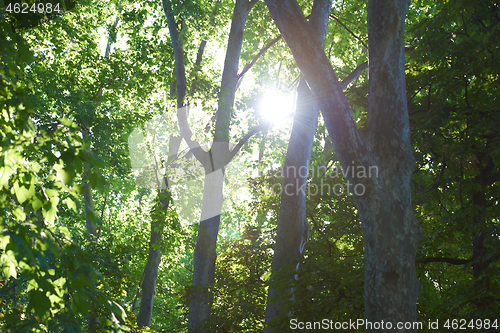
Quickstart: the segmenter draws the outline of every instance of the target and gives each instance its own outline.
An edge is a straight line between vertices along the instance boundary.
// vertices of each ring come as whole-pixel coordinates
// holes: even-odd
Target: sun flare
[[[276,90],[270,90],[265,93],[261,102],[260,107],[260,115],[268,122],[275,123],[279,122],[284,121],[293,114],[294,110],[294,98],[293,94],[287,92]]]

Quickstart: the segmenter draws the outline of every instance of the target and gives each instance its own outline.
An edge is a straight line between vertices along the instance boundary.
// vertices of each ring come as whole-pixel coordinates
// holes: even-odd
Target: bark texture
[[[154,211],[153,218],[151,222],[151,227],[149,247],[147,262],[143,274],[141,298],[139,313],[137,317],[137,324],[139,327],[150,326],[154,302],[155,290],[159,267],[161,260],[161,252],[159,246],[162,238],[162,234],[165,227],[165,223],[167,216],[167,212],[170,205],[171,195],[167,175],[164,175],[162,184],[158,188],[158,201]],[[167,165],[171,163],[177,156],[182,138],[181,137],[171,135],[169,139],[169,156],[167,161]],[[157,174],[157,178],[160,178],[159,174],[159,170],[156,170]]]
[[[137,317],[137,324],[139,327],[150,326],[152,314],[155,291],[156,282],[158,275],[158,271],[161,258],[161,253],[159,246],[162,236],[164,225],[165,216],[169,206],[170,194],[167,186],[166,188],[159,193],[159,200],[156,219],[151,222],[151,229],[149,249],[147,261],[144,273],[144,278],[142,284],[142,294],[139,313]]]
[[[478,310],[483,313],[488,313],[491,309],[495,307],[495,300],[490,291],[490,278],[491,274],[486,274],[490,269],[490,265],[494,262],[495,258],[488,255],[489,251],[488,246],[491,242],[491,231],[488,232],[487,206],[488,200],[486,196],[486,186],[492,186],[496,179],[500,175],[492,175],[495,166],[492,157],[488,154],[477,154],[481,169],[479,174],[475,177],[474,182],[480,185],[480,188],[473,191],[472,199],[473,207],[473,223],[475,231],[473,238],[473,250],[472,263],[473,275],[475,279],[474,284],[475,294],[479,297],[475,300],[475,304]],[[486,145],[491,147],[491,144]]]
[[[84,208],[86,219],[86,226],[87,232],[95,238],[99,237],[98,236],[97,228],[94,222],[88,217],[90,213],[94,214],[94,206],[93,201],[92,190],[87,178],[91,172],[90,167],[85,162],[84,164],[85,175],[84,180]],[[89,135],[87,130],[83,130],[83,136],[84,140],[89,140]]]
[[[290,267],[289,278],[293,277],[295,269],[302,258],[302,252],[308,240],[310,228],[306,218],[306,196],[305,189],[309,167],[309,162],[316,128],[318,121],[319,109],[304,78],[301,77],[298,88],[297,103],[292,130],[288,146],[283,173],[283,180],[277,233],[272,265],[272,270],[276,272],[286,267]],[[332,0],[321,0],[314,3],[309,23],[313,30],[319,37],[324,48],[329,16]],[[273,302],[272,298],[276,295],[277,288],[271,285],[268,291],[268,301],[266,307],[265,332],[270,332],[269,322],[280,313],[281,302]],[[289,297],[293,291],[288,290]]]
[[[188,327],[188,332],[205,332],[199,325],[209,317],[212,304],[212,299],[210,287],[214,283],[215,273],[216,251],[217,237],[220,224],[220,216],[222,208],[224,169],[234,155],[229,149],[229,133],[231,114],[234,103],[234,99],[238,81],[238,69],[245,25],[249,13],[256,1],[237,0],[235,4],[229,36],[221,84],[221,93],[219,97],[214,140],[209,152],[205,152],[192,142],[187,144],[194,148],[193,153],[205,168],[205,179],[201,217],[194,256],[193,289],[189,308]],[[185,139],[190,136],[185,125],[180,128]]]
[[[185,91],[186,87],[182,42],[177,25],[173,17],[169,0],[163,0],[163,5],[167,19],[174,52],[177,79],[178,107],[178,117],[181,133],[193,154],[205,169],[205,179],[202,210],[194,256],[193,285],[193,292],[191,296],[188,323],[188,331],[193,332],[203,332],[199,325],[209,317],[211,309],[211,299],[209,287],[214,283],[217,239],[223,197],[222,190],[224,175],[224,169],[238,151],[241,146],[229,151],[229,129],[231,116],[238,79],[238,69],[245,25],[248,14],[257,0],[236,0],[235,4],[221,83],[221,92],[218,102],[218,111],[216,115],[216,126],[215,135],[212,146],[208,152],[202,149],[198,143],[191,139],[192,134],[187,121],[187,115],[188,107],[183,107],[183,101],[179,99],[180,90]]]
[[[97,238],[98,235],[96,225],[89,219],[88,214],[92,212],[93,214],[94,210],[94,207],[92,193],[90,184],[86,181],[87,176],[91,173],[86,163],[84,163],[84,167],[87,171],[86,170],[86,175],[84,181],[84,207],[86,219],[86,228],[88,233],[94,237]]]
[[[272,265],[272,271],[280,271],[284,266],[289,267],[290,271],[288,275],[292,278],[296,267],[302,258],[302,252],[308,240],[309,234],[309,226],[306,219],[306,197],[305,188],[311,151],[318,120],[319,110],[312,100],[312,96],[305,80],[301,78],[298,89],[297,106],[293,126],[283,170],[283,180],[277,233]],[[271,284],[268,293],[268,301],[266,307],[266,327],[263,332],[270,332],[267,324],[280,313],[281,302],[275,302],[271,300],[276,294],[276,288]],[[288,289],[289,297],[291,297],[291,290]]]
[[[389,0],[369,0],[368,10],[369,64],[369,102],[367,130],[361,131],[356,128],[349,106],[334,71],[325,55],[318,38],[308,23],[296,1],[265,0],[271,14],[293,54],[298,66],[304,75],[321,109],[334,148],[344,171],[349,167],[351,171],[346,175],[363,223],[363,233],[365,248],[365,315],[367,320],[373,322],[390,321],[395,326],[397,322],[417,321],[416,301],[421,289],[415,273],[415,255],[422,236],[411,206],[410,183],[414,162],[409,139],[409,123],[407,109],[404,70],[404,22],[409,1]],[[366,332],[375,331],[367,327]]]

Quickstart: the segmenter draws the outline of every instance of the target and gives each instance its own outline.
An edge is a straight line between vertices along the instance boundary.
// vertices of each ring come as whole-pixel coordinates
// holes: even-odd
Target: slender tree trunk
[[[493,160],[489,154],[477,154],[479,158],[479,164],[482,168],[479,174],[475,178],[473,182],[480,185],[480,189],[474,190],[472,198],[473,208],[473,223],[475,232],[473,236],[473,252],[472,261],[473,275],[475,279],[474,284],[475,293],[478,297],[475,302],[478,312],[483,313],[487,312],[491,308],[494,301],[493,296],[487,296],[490,288],[488,275],[484,274],[492,262],[492,258],[485,258],[488,252],[485,242],[488,236],[486,221],[486,207],[487,203],[486,196],[486,187],[494,182],[490,181],[491,172],[494,170],[494,165]]]
[[[159,266],[161,261],[161,252],[159,247],[167,218],[167,214],[171,199],[171,195],[168,180],[168,174],[160,175],[159,166],[155,164],[156,180],[163,179],[161,184],[158,184],[158,201],[153,211],[151,225],[151,230],[148,256],[146,266],[144,270],[142,284],[140,309],[137,318],[137,324],[139,327],[150,326],[152,314],[156,283],[158,275]],[[166,170],[168,171],[168,165],[177,158],[182,137],[170,135],[169,142],[169,156],[167,161],[167,166]]]
[[[305,80],[301,78],[298,89],[297,106],[293,126],[283,170],[283,177],[280,207],[278,221],[278,227],[272,265],[272,270],[276,272],[281,270],[285,265],[290,268],[289,277],[292,278],[296,267],[302,258],[302,252],[309,236],[309,226],[306,219],[306,197],[305,188],[315,130],[317,126],[319,111],[318,107],[313,103],[312,96]],[[266,327],[264,332],[270,332],[268,326],[269,321],[278,315],[280,311],[281,302],[272,302],[271,300],[276,294],[277,288],[271,285],[268,291],[268,300],[266,308]],[[291,290],[287,291],[291,295]]]
[[[93,200],[91,187],[87,179],[91,171],[87,163],[84,163],[85,176],[84,179],[84,210],[86,218],[86,226],[87,232],[91,235],[92,241],[97,240],[98,236],[98,232],[95,224],[89,217],[89,213],[95,216]],[[94,305],[92,305],[92,310],[88,314],[87,318],[88,328],[88,333],[97,333],[99,328],[99,317],[95,315],[96,309]],[[84,140],[88,140],[88,133],[85,128],[83,131],[83,136]]]
[[[278,220],[278,227],[272,265],[273,272],[280,271],[283,267],[288,266],[290,270],[289,278],[293,278],[295,269],[302,258],[302,252],[308,240],[310,228],[306,218],[306,195],[305,190],[314,136],[318,121],[319,109],[305,79],[301,77],[299,83],[295,115],[284,166],[280,208]],[[322,0],[314,3],[309,23],[314,31],[320,38],[324,47],[329,16],[332,0]],[[281,302],[274,302],[270,300],[276,295],[277,288],[271,285],[268,291],[268,301],[266,307],[265,332],[270,332],[269,322],[280,313]],[[287,298],[291,296],[292,291],[288,290]]]
[[[365,315],[368,322],[391,322],[394,329],[397,322],[416,322],[416,301],[421,289],[415,273],[415,257],[417,248],[422,238],[420,228],[414,215],[411,203],[410,183],[414,162],[410,142],[404,71],[404,22],[409,1],[389,0],[369,0],[368,8],[369,64],[369,92],[368,127],[366,131],[357,130],[345,95],[319,41],[310,27],[297,3],[292,1],[265,0],[271,14],[292,52],[314,95],[320,106],[332,143],[346,176],[363,224],[363,233],[365,248]],[[375,330],[372,326],[366,325],[366,332],[389,332],[387,328]],[[411,329],[404,332],[413,332],[417,330]]]
[[[158,271],[161,259],[160,243],[162,238],[162,233],[164,229],[166,217],[170,202],[170,190],[169,190],[167,177],[165,177],[163,181],[163,185],[158,194],[158,200],[157,207],[155,207],[154,216],[151,222],[151,231],[148,256],[147,262],[144,271],[144,278],[142,284],[142,292],[140,308],[137,318],[137,324],[139,327],[150,326],[153,308],[156,282],[158,275]]]
[[[89,213],[94,212],[94,207],[92,193],[90,185],[86,179],[90,172],[90,171],[86,163],[84,163],[84,167],[86,170],[86,175],[84,181],[84,208],[86,219],[86,228],[88,233],[96,238],[98,237],[96,225],[88,218]]]
[[[172,14],[169,0],[163,0],[163,6],[166,14],[174,52],[178,90],[178,118],[182,137],[186,140],[191,151],[205,169],[205,180],[203,194],[202,210],[194,256],[193,284],[194,290],[191,296],[188,323],[188,331],[193,332],[202,332],[198,326],[209,317],[212,303],[209,286],[214,284],[217,237],[219,228],[223,197],[222,193],[224,174],[224,169],[241,147],[229,151],[229,131],[232,108],[239,78],[238,69],[246,20],[250,11],[257,0],[236,0],[232,20],[221,83],[221,94],[218,101],[218,110],[216,116],[215,134],[212,146],[208,152],[204,151],[197,142],[191,139],[192,134],[187,121],[187,108],[183,108],[179,95],[179,89],[185,90],[185,72],[181,38]],[[179,78],[184,79],[180,84]]]
[[[94,207],[91,187],[87,179],[91,171],[87,163],[84,163],[85,176],[84,179],[84,208],[86,219],[86,226],[87,232],[95,238],[97,238],[98,235],[96,226],[92,220],[88,217],[89,213],[94,214]],[[88,141],[89,134],[84,128],[83,133],[83,139]]]
[[[194,267],[192,284],[194,288],[190,303],[188,325],[189,330],[195,332],[200,332],[197,328],[203,320],[208,318],[210,314],[212,303],[212,296],[208,286],[213,285],[215,276],[216,249],[217,239],[220,223],[220,216],[222,208],[223,194],[223,183],[224,175],[221,168],[211,173],[205,175],[205,179],[202,206],[202,211],[194,255]]]

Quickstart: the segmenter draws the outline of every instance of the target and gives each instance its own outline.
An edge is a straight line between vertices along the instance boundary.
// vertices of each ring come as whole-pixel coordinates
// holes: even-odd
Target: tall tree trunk
[[[478,312],[483,313],[487,312],[492,306],[494,300],[492,296],[487,296],[490,288],[488,275],[484,274],[492,262],[492,257],[485,258],[488,252],[485,242],[488,238],[486,211],[487,202],[486,195],[486,186],[493,184],[491,174],[494,169],[494,164],[493,160],[489,154],[477,154],[481,168],[480,173],[474,178],[474,183],[480,185],[480,188],[473,191],[472,201],[473,205],[473,223],[475,231],[473,237],[473,252],[472,261],[473,275],[475,279],[474,284],[475,293],[478,297],[475,302]]]
[[[221,168],[211,173],[205,175],[205,179],[202,206],[202,211],[194,255],[194,267],[192,284],[194,288],[194,292],[191,297],[189,309],[188,327],[189,331],[198,332],[203,331],[196,328],[203,320],[208,318],[210,314],[212,302],[211,292],[208,286],[213,285],[215,276],[216,249],[217,239],[219,229],[223,195],[223,183],[224,175]]]
[[[219,228],[223,197],[223,189],[224,169],[246,141],[252,134],[248,134],[233,150],[229,151],[229,129],[232,109],[239,79],[238,69],[246,20],[250,11],[258,0],[236,0],[232,20],[221,83],[221,93],[219,97],[214,139],[209,152],[204,151],[197,142],[191,139],[192,134],[187,121],[187,108],[181,108],[178,94],[178,117],[180,130],[192,153],[203,166],[205,170],[205,180],[203,193],[202,210],[194,255],[193,286],[194,291],[191,296],[188,323],[188,331],[193,332],[202,332],[199,327],[203,320],[209,317],[212,304],[209,286],[214,284],[217,237]],[[167,19],[174,52],[176,70],[179,92],[179,78],[184,77],[182,85],[185,91],[185,71],[181,37],[171,11],[170,1],[163,0],[163,5]]]
[[[158,202],[151,223],[151,230],[148,255],[146,266],[144,270],[141,288],[141,300],[137,323],[138,327],[150,326],[152,316],[155,290],[159,267],[161,260],[161,252],[159,248],[159,244],[161,240],[171,196],[168,181],[167,175],[164,175],[162,184],[158,184]],[[183,108],[187,89],[184,60],[182,39],[173,15],[171,8],[170,1],[163,0],[162,3],[165,14],[167,18],[167,22],[173,46],[176,72],[176,86],[177,108]],[[171,162],[177,155],[182,138],[171,135],[169,141],[169,156],[167,162]],[[155,170],[157,178],[162,177],[157,166]],[[200,60],[203,53],[204,44],[199,53]]]
[[[85,175],[83,180],[84,182],[84,210],[86,218],[86,228],[88,233],[96,239],[98,235],[97,229],[95,224],[89,217],[89,213],[95,216],[94,211],[94,207],[91,187],[87,179],[91,172],[90,167],[85,162],[84,164]],[[89,140],[89,134],[87,129],[83,129],[83,138],[85,141]]]
[[[289,277],[295,275],[295,269],[302,257],[302,251],[308,241],[309,227],[306,217],[306,205],[305,188],[309,166],[309,161],[316,128],[319,109],[314,102],[314,98],[304,79],[301,78],[298,90],[297,110],[294,117],[294,123],[288,146],[284,169],[284,176],[282,188],[287,191],[282,191],[278,221],[278,228],[272,266],[273,271],[279,271],[286,265],[292,268]],[[280,313],[280,304],[269,301],[276,293],[276,288],[270,287],[268,291],[268,302],[266,306],[266,327],[263,332],[270,332],[267,324]],[[367,62],[360,65],[342,81],[341,86],[343,90],[367,68]],[[324,151],[326,155],[331,148],[331,142],[327,140]],[[326,169],[326,160],[318,170]]]
[[[152,215],[149,249],[147,261],[143,276],[142,284],[140,309],[137,318],[137,324],[139,327],[150,326],[153,309],[155,290],[159,267],[161,260],[161,252],[159,246],[161,241],[171,197],[168,181],[168,174],[160,175],[158,165],[155,170],[157,179],[163,178],[162,183],[158,185],[158,199]],[[169,156],[167,162],[167,169],[169,164],[177,157],[182,137],[170,135],[169,142]]]
[[[305,80],[301,77],[298,89],[297,106],[293,126],[283,170],[283,177],[277,234],[273,257],[272,268],[274,272],[280,271],[285,265],[292,269],[289,273],[290,279],[294,274],[295,269],[302,257],[302,252],[309,236],[309,226],[306,219],[306,197],[305,188],[314,135],[318,120],[319,110],[313,101],[312,96]],[[271,285],[268,291],[268,301],[266,307],[266,327],[263,332],[271,332],[267,324],[280,313],[281,302],[272,302],[271,300],[276,294],[277,288]],[[289,295],[292,290],[288,290]]]
[[[302,76],[299,83],[296,107],[293,125],[283,169],[283,177],[277,235],[272,264],[272,270],[276,272],[287,266],[291,269],[289,276],[293,277],[295,269],[302,258],[302,252],[308,240],[310,228],[306,218],[306,197],[305,188],[314,136],[318,121],[319,109],[304,78]],[[308,23],[320,39],[323,47],[325,43],[328,19],[332,2],[331,0],[322,0],[314,3],[310,19]],[[266,307],[265,332],[270,332],[268,325],[270,321],[280,313],[281,302],[272,302],[271,299],[275,296],[277,288],[271,285],[268,291],[268,301]],[[290,289],[287,294],[292,294]]]
[[[98,236],[97,229],[95,223],[88,217],[89,213],[94,214],[94,207],[91,187],[87,180],[88,175],[90,174],[90,170],[87,164],[84,162],[84,169],[86,170],[86,174],[84,180],[84,208],[86,219],[86,226],[87,232],[95,238]]]
[[[414,164],[409,137],[409,124],[406,99],[404,61],[404,22],[409,1],[389,0],[369,0],[368,10],[369,62],[369,90],[368,129],[363,131],[357,129],[344,93],[319,41],[309,25],[296,1],[265,0],[271,14],[292,52],[314,95],[320,106],[334,149],[345,172],[363,224],[363,233],[365,248],[365,315],[368,322],[389,322],[396,328],[396,322],[412,322],[417,320],[416,301],[421,289],[415,273],[415,257],[417,248],[422,238],[420,229],[411,206],[410,181]],[[367,325],[364,330],[374,333],[374,328]],[[390,331],[386,325],[380,332]]]
[[[155,289],[159,266],[161,259],[160,243],[162,238],[162,233],[164,229],[167,211],[170,203],[170,193],[166,176],[163,181],[165,186],[159,192],[157,205],[154,209],[154,216],[151,222],[151,230],[148,256],[146,266],[144,270],[144,278],[142,284],[142,293],[139,313],[137,317],[137,324],[139,327],[150,326],[153,308]]]
[[[195,155],[205,168],[205,179],[200,223],[194,255],[193,287],[195,291],[192,295],[189,312],[188,327],[189,332],[203,332],[197,328],[210,314],[212,303],[212,298],[209,286],[213,285],[215,276],[216,248],[223,198],[223,191],[224,169],[234,156],[229,150],[229,131],[231,115],[238,82],[238,69],[246,21],[249,13],[256,1],[236,0],[233,14],[221,83],[221,95],[219,96],[218,109],[216,116],[216,130],[212,146],[207,154],[202,157],[199,151]]]

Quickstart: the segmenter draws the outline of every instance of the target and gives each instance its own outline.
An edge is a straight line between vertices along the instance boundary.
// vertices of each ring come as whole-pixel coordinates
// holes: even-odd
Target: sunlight
[[[262,100],[260,104],[260,115],[268,122],[273,123],[277,123],[285,120],[293,115],[295,106],[294,99],[294,95],[290,93],[282,91],[276,90],[270,90],[265,93]]]

